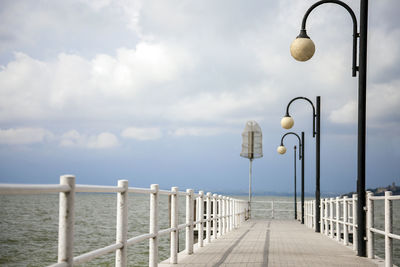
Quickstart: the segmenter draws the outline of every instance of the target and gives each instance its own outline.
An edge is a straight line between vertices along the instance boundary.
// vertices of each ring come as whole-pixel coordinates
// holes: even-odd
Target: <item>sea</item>
[[[58,211],[59,199],[58,194],[47,194],[45,195],[0,195],[0,266],[47,266],[57,262],[58,218]],[[74,257],[115,243],[116,208],[117,204],[116,194],[82,193],[76,193],[75,212]],[[128,239],[149,232],[149,195],[129,195]],[[275,211],[274,219],[294,220],[294,210],[293,197],[255,196],[253,201],[282,201],[286,203],[275,203],[273,208],[287,211]],[[148,266],[148,240],[128,247],[128,260],[129,266]],[[159,223],[160,230],[169,228],[168,203],[168,196],[160,196]],[[252,218],[259,219],[271,218],[270,204],[255,202],[252,206]],[[110,253],[79,266],[114,266],[115,260],[115,253]],[[384,201],[375,201],[375,227],[384,230]],[[159,238],[159,261],[169,258],[169,234]],[[393,225],[395,234],[400,234],[400,201],[393,201],[393,210],[394,214]],[[375,233],[375,255],[384,258],[384,238]],[[179,224],[185,223],[185,197],[181,195],[178,199],[179,211]],[[394,239],[394,264],[400,266],[400,241]],[[185,240],[185,230],[180,230],[179,235],[179,251],[184,250]],[[236,198],[247,199],[243,195]]]

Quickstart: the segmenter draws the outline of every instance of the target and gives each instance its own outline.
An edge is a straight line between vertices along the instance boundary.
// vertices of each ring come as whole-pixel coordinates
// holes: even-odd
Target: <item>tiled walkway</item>
[[[359,267],[379,266],[376,261],[372,261],[365,258],[357,257],[355,252],[350,249],[323,235],[315,232],[295,221],[282,221],[250,220],[242,225],[239,229],[236,229],[201,248],[196,248],[193,255],[186,255],[185,251],[179,254],[178,264],[169,264],[167,260],[159,265],[160,267],[175,266],[208,266],[212,267],[221,266],[294,266],[298,267],[302,266],[306,267],[319,266],[325,267],[332,266],[361,266]]]

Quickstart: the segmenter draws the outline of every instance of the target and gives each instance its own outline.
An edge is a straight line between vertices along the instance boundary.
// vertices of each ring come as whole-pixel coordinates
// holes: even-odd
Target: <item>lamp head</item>
[[[290,129],[292,128],[294,124],[294,120],[293,119],[290,115],[288,115],[284,116],[281,120],[281,126],[285,129]]]
[[[277,152],[280,154],[285,154],[286,151],[286,147],[282,145],[277,148]]]
[[[306,30],[301,30],[300,33],[292,43],[290,47],[290,50],[292,57],[299,61],[306,61],[310,59],[314,54],[315,50],[315,46],[313,42],[310,38],[306,33]]]

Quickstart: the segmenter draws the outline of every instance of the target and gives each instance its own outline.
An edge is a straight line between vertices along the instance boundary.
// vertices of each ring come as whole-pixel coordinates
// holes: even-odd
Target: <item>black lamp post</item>
[[[304,157],[304,132],[301,133],[301,140],[300,138],[296,133],[292,132],[288,132],[283,135],[281,139],[281,143],[277,150],[279,154],[285,154],[286,150],[286,148],[283,143],[284,138],[288,135],[294,135],[298,138],[299,144],[299,159],[301,159],[301,223],[304,224]],[[295,212],[297,212],[296,203],[296,198],[295,201]],[[296,180],[295,182],[295,189],[296,187]],[[296,190],[295,192],[295,197],[296,195]]]
[[[366,79],[367,57],[367,43],[368,21],[368,0],[360,0],[360,30],[358,33],[357,20],[353,11],[348,5],[341,1],[335,0],[323,0],[315,3],[308,9],[303,18],[301,30],[299,35],[291,46],[291,54],[296,60],[305,61],[311,58],[315,50],[314,44],[306,33],[306,21],[310,13],[318,6],[327,3],[337,4],[345,8],[349,13],[353,22],[353,44],[352,67],[352,76],[355,77],[357,71],[359,72],[358,89],[358,134],[357,171],[357,192],[358,196],[357,213],[358,237],[357,235],[358,247],[358,256],[366,257],[366,221],[364,209],[366,203],[365,190],[365,166],[366,126]],[[357,38],[359,38],[359,66],[357,66]]]
[[[316,96],[316,108],[311,100],[305,97],[297,97],[291,100],[288,104],[286,110],[286,115],[282,118],[281,123],[282,127],[286,129],[290,129],[294,124],[294,120],[289,114],[289,109],[291,104],[295,101],[300,99],[305,100],[310,103],[313,109],[313,137],[316,138],[316,181],[315,198],[316,202],[315,209],[315,232],[320,232],[320,207],[319,209],[320,203],[320,101],[320,96]]]

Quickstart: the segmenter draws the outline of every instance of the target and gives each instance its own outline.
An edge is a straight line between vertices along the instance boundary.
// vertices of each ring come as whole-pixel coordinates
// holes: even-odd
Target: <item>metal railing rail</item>
[[[203,225],[206,224],[206,243],[210,242],[238,227],[243,222],[248,211],[247,201],[209,193],[205,195],[202,190],[196,195],[192,189],[188,189],[184,192],[178,191],[178,187],[172,187],[171,191],[165,190],[160,190],[156,183],[149,188],[128,187],[128,180],[118,180],[118,186],[79,185],[75,183],[75,175],[62,175],[60,179],[60,185],[38,185],[0,184],[0,194],[38,194],[59,193],[59,219],[58,242],[58,262],[49,267],[69,267],[90,261],[106,254],[115,252],[115,266],[122,267],[127,266],[127,247],[149,239],[149,266],[153,267],[158,265],[158,237],[170,234],[170,263],[174,264],[178,262],[178,231],[185,229],[185,250],[187,254],[192,254],[194,245],[194,226],[198,225],[199,229],[198,247],[203,247]],[[74,209],[76,192],[109,193],[117,193],[116,243],[108,246],[91,251],[78,256],[73,256],[74,240],[74,228],[75,218]],[[150,194],[150,232],[137,236],[128,239],[128,193],[145,194]],[[159,203],[159,195],[167,195],[171,198],[170,219],[170,228],[160,230],[158,225]],[[180,195],[186,197],[186,223],[178,226],[178,216],[179,212],[178,199]],[[197,221],[194,217],[194,200],[197,196],[199,205]]]
[[[367,222],[366,226],[367,254],[368,258],[375,259],[374,236],[376,234],[384,235],[385,240],[385,251],[384,255],[385,267],[393,266],[393,239],[400,240],[400,235],[393,233],[393,213],[392,202],[396,200],[400,200],[400,196],[393,196],[391,191],[386,191],[384,196],[374,196],[372,192],[367,192],[367,207],[365,207]],[[349,245],[349,235],[353,233],[353,250],[357,250],[357,236],[358,232],[357,217],[357,194],[353,194],[352,198],[344,197],[329,198],[321,199],[321,204],[320,208],[321,216],[321,233],[326,235],[345,245]],[[374,228],[374,201],[384,201],[384,230],[380,229]],[[310,228],[315,228],[315,200],[310,200],[305,202],[306,207],[305,210],[306,226]]]

